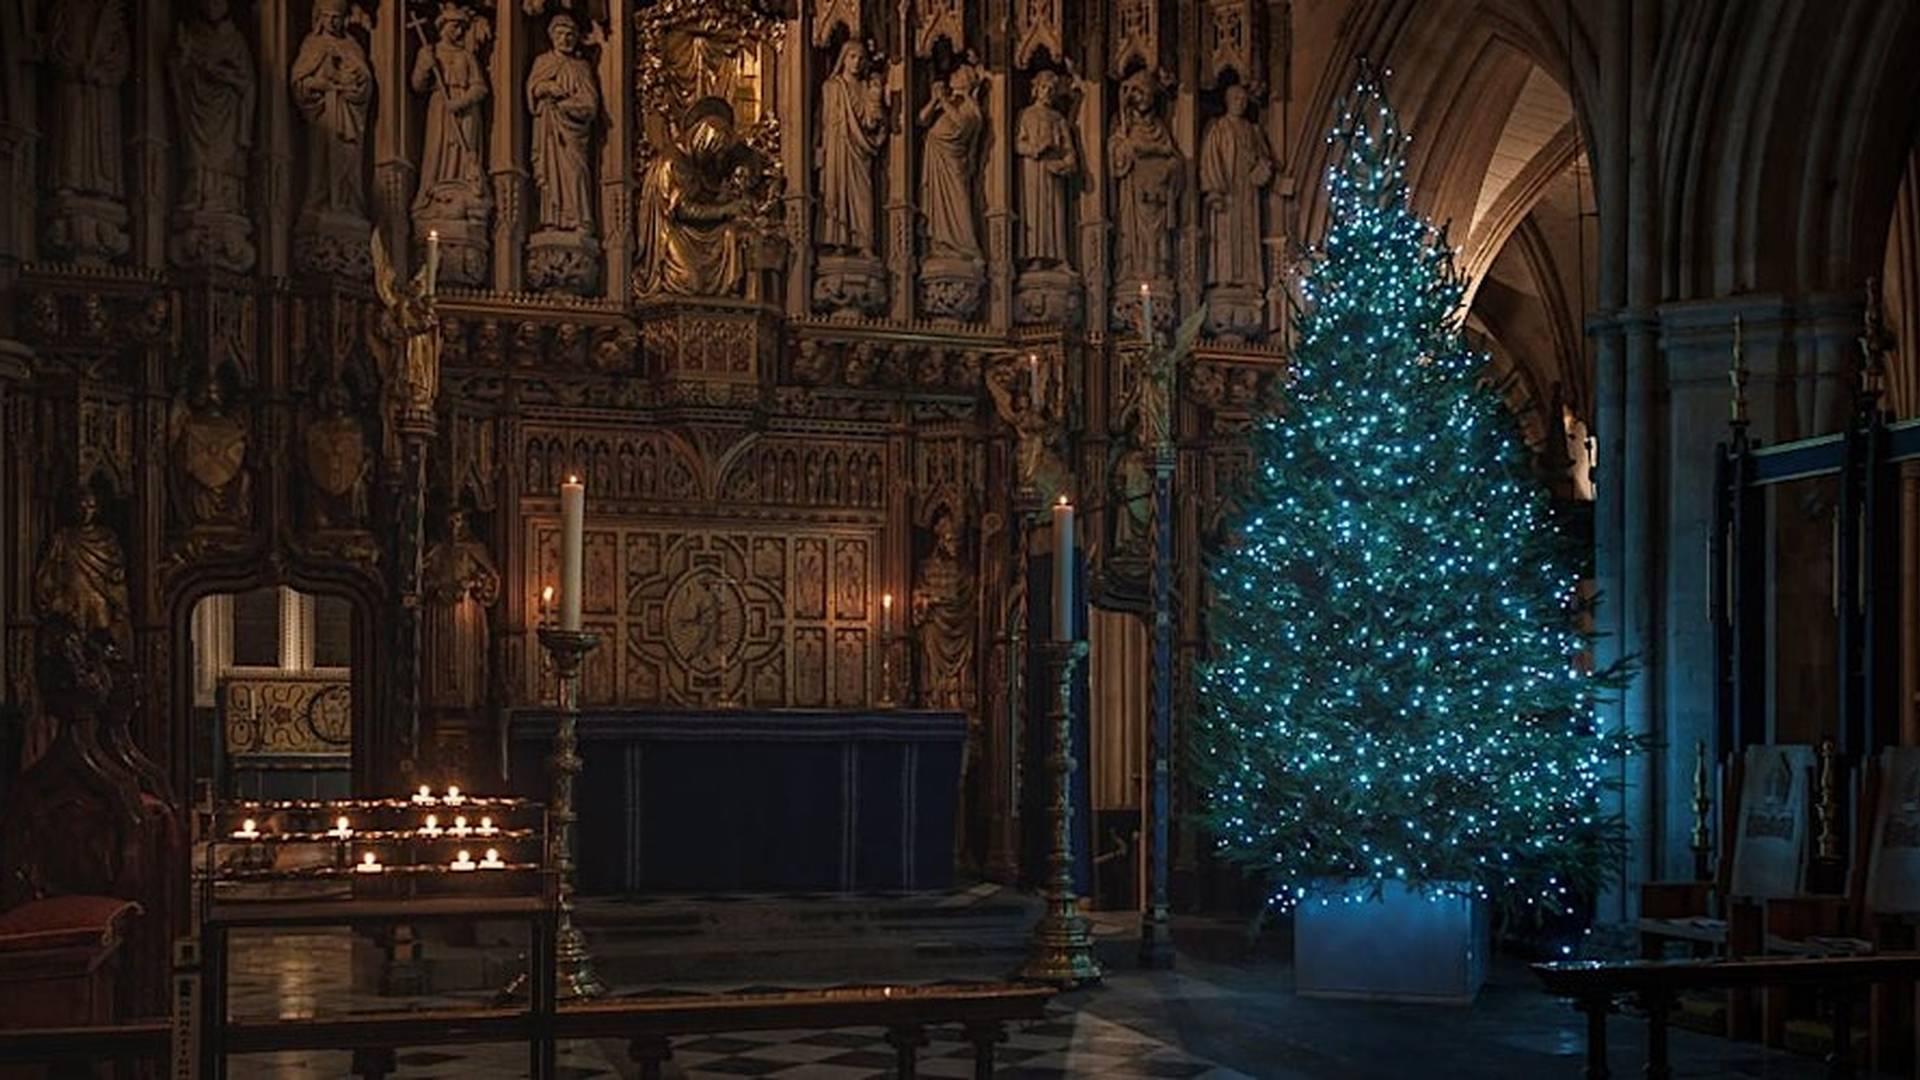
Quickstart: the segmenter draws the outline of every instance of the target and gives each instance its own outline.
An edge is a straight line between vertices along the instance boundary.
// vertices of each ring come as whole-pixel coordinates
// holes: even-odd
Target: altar
[[[577,880],[582,893],[610,894],[656,891],[882,891],[943,889],[952,884],[957,806],[966,724],[958,712],[785,710],[771,712],[594,710],[579,715],[577,729],[583,768],[575,788]],[[514,794],[546,800],[553,711],[528,709],[513,715],[508,776]]]

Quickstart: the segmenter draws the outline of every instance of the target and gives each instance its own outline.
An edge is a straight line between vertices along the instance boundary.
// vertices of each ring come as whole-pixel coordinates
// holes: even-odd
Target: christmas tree
[[[1343,882],[1348,896],[1377,892],[1383,882],[1468,891],[1514,906],[1553,910],[1595,891],[1621,853],[1621,830],[1602,805],[1609,770],[1628,745],[1595,721],[1596,698],[1620,677],[1585,669],[1576,551],[1560,530],[1515,421],[1461,334],[1463,286],[1445,236],[1409,210],[1402,135],[1377,81],[1362,76],[1333,135],[1329,230],[1304,279],[1286,409],[1252,434],[1253,467],[1232,538],[1213,563],[1212,658],[1200,671],[1194,754],[1206,795],[1203,813],[1222,855],[1268,882],[1273,904],[1291,908],[1318,881]]]

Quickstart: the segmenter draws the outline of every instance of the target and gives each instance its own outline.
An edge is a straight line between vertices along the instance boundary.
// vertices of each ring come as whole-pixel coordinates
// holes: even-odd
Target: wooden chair
[[[1719,807],[1720,845],[1710,880],[1646,883],[1641,889],[1641,916],[1637,925],[1642,955],[1650,960],[1663,957],[1670,943],[1683,942],[1692,954],[1734,958],[1757,956],[1764,951],[1768,905],[1805,896],[1814,748],[1803,745],[1752,745],[1728,761]],[[1725,1032],[1733,1037],[1754,1038],[1759,1017],[1750,993],[1733,990],[1725,999]]]
[[[114,643],[103,634],[85,635],[62,617],[40,626],[36,675],[41,702],[57,722],[57,735],[45,754],[18,777],[0,820],[0,863],[7,875],[0,883],[0,1016],[12,1023],[81,1023],[166,1015],[170,938],[184,906],[180,820],[153,765],[135,748],[124,726],[139,691]]]

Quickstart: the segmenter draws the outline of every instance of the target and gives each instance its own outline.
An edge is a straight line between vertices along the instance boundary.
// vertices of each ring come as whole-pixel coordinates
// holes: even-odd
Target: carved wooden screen
[[[576,471],[587,480],[589,495],[584,545],[583,624],[602,635],[602,646],[588,655],[582,686],[583,704],[637,707],[853,708],[868,705],[877,676],[882,534],[890,482],[884,444],[870,436],[713,432],[688,438],[662,431],[559,430],[541,424],[527,433],[529,491],[550,490],[560,476]],[[558,584],[559,528],[551,500],[532,500],[523,524],[527,552],[525,596],[537,597],[544,585]],[[552,700],[552,672],[536,666],[527,673],[537,701]]]
[[[855,707],[868,703],[873,654],[876,529],[695,522],[676,519],[591,523],[586,531],[583,624],[602,635],[603,645],[589,656],[582,691],[584,703],[640,706]],[[558,522],[544,518],[529,521],[530,542],[537,555],[537,581],[558,580]],[[541,701],[552,698],[551,672],[540,672]]]

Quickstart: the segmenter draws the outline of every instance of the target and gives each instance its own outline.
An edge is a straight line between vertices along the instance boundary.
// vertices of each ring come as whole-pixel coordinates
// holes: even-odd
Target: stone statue
[[[1112,171],[1117,183],[1116,204],[1117,227],[1114,325],[1131,326],[1138,320],[1132,314],[1138,284],[1147,284],[1163,295],[1173,295],[1172,276],[1178,201],[1183,188],[1182,158],[1159,107],[1160,88],[1157,77],[1143,69],[1133,73],[1121,84],[1120,107],[1108,145]],[[1169,305],[1160,305],[1168,317],[1173,314]]]
[[[369,227],[365,209],[365,151],[368,109],[375,81],[363,49],[347,32],[347,0],[315,0],[312,28],[302,43],[289,75],[293,98],[308,127],[306,160],[307,188],[295,234],[295,258],[301,268],[310,272],[345,275],[364,279],[370,268],[363,243]]]
[[[418,189],[411,207],[413,227],[418,239],[437,232],[444,249],[441,256],[447,282],[480,286],[487,277],[487,225],[493,201],[483,159],[487,135],[482,108],[491,86],[477,53],[489,36],[489,23],[458,4],[443,2],[435,19],[436,41],[420,45],[410,77],[411,89],[427,97]]]
[[[73,522],[56,531],[34,574],[34,599],[41,615],[63,614],[82,632],[105,631],[123,650],[131,646],[129,588],[121,541],[110,527],[99,521],[99,500],[92,488],[82,486],[75,504]]]
[[[1212,331],[1246,338],[1264,330],[1265,281],[1261,205],[1262,193],[1274,177],[1274,164],[1264,131],[1247,117],[1248,89],[1239,85],[1230,85],[1224,93],[1226,112],[1209,125],[1200,145],[1200,185],[1203,193],[1208,255],[1206,266],[1207,295],[1214,319]]]
[[[529,242],[528,279],[535,288],[571,287],[584,293],[597,281],[598,250],[594,211],[595,191],[591,167],[593,125],[600,112],[599,88],[593,66],[579,54],[580,34],[574,17],[563,12],[554,15],[547,28],[551,48],[535,59],[526,84],[527,105],[532,117],[531,169],[537,197],[536,230]]]
[[[54,127],[50,174],[54,191],[49,246],[80,263],[105,263],[129,251],[124,193],[124,156],[129,152],[123,135],[120,93],[131,66],[131,42],[123,0],[49,0],[43,25],[45,56],[53,72]]]
[[[212,267],[241,274],[252,270],[256,256],[247,209],[248,154],[253,143],[256,89],[255,67],[244,36],[230,17],[228,0],[198,0],[197,15],[180,23],[168,71],[181,138],[185,176],[175,209],[169,253],[173,263],[186,267]]]
[[[744,216],[749,209],[746,189],[758,164],[756,154],[742,143],[735,132],[733,108],[723,100],[708,97],[694,103],[682,119],[674,143],[648,164],[640,192],[638,249],[639,287],[643,293],[708,296],[737,296],[745,279]]]
[[[968,709],[974,704],[972,672],[975,646],[975,614],[974,575],[962,558],[959,525],[951,511],[942,509],[933,521],[934,548],[921,563],[910,614],[918,639],[921,662],[919,687],[921,707],[936,709]]]
[[[1055,72],[1042,70],[1034,76],[1031,102],[1021,111],[1016,124],[1014,149],[1019,159],[1019,224],[1015,316],[1022,323],[1079,325],[1081,317],[1081,295],[1071,253],[1072,242],[1069,212],[1072,189],[1082,170],[1074,129],[1062,111],[1063,78]]]
[[[386,325],[381,328],[389,347],[376,353],[391,357],[384,372],[389,394],[403,416],[431,418],[437,394],[440,340],[435,300],[439,262],[439,245],[430,239],[425,260],[408,285],[402,286],[377,228],[370,233],[370,251],[376,289],[381,300]]]
[[[489,610],[498,600],[502,578],[485,546],[472,535],[465,510],[455,509],[448,513],[446,537],[425,554],[422,567],[422,594],[426,609],[423,631],[426,660],[423,703],[433,708],[473,710],[486,705],[490,646]]]
[[[927,246],[921,274],[923,303],[930,315],[967,318],[979,308],[986,271],[978,237],[975,191],[979,184],[979,147],[986,120],[980,99],[985,83],[979,67],[970,59],[962,59],[945,80],[936,80],[917,121],[926,129],[921,167],[920,208],[926,223]]]
[[[252,512],[250,474],[246,467],[250,431],[242,418],[227,413],[225,384],[219,372],[211,372],[176,399],[170,419],[174,494],[179,517],[188,527],[213,526],[239,528],[250,524]]]
[[[886,109],[880,75],[871,72],[867,45],[850,40],[842,45],[836,66],[822,87],[819,120],[821,134],[816,163],[820,185],[820,217],[815,239],[822,250],[871,255],[874,251],[873,162],[886,136]]]
[[[1034,76],[1031,101],[1019,114],[1015,137],[1015,150],[1020,159],[1020,235],[1019,258],[1023,268],[1071,267],[1071,242],[1069,232],[1069,185],[1079,172],[1080,165],[1073,128],[1060,110],[1060,77],[1052,71],[1041,71]]]
[[[1069,477],[1054,446],[1062,432],[1051,365],[1039,365],[1032,357],[1023,362],[1003,362],[989,373],[986,383],[998,416],[1013,429],[1016,439],[1016,482],[1023,492],[1044,502],[1066,490]]]

